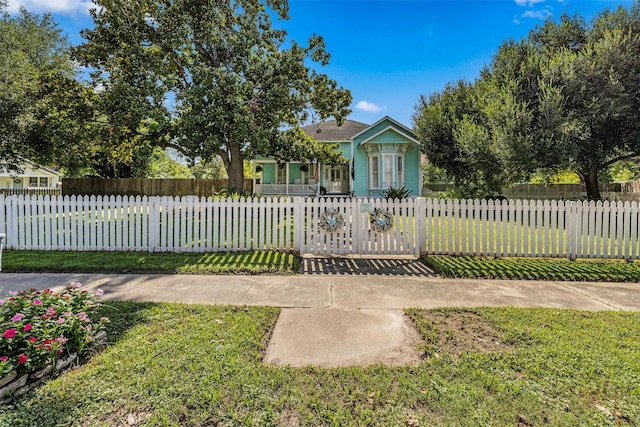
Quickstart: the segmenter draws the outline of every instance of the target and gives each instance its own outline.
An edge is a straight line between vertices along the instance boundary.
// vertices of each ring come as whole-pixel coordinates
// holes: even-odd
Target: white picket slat
[[[389,201],[377,198],[243,198],[231,199],[151,197],[0,196],[0,231],[7,234],[6,245],[9,249],[79,250],[186,251],[194,252],[217,251],[275,250],[322,254],[410,255],[431,254],[509,256],[584,257],[637,259],[640,255],[640,208],[638,202],[509,201],[416,199]],[[380,234],[372,230],[368,212],[361,212],[362,203],[388,210],[393,216],[393,228]],[[338,209],[346,222],[342,229],[329,233],[319,227],[319,217],[329,208]]]

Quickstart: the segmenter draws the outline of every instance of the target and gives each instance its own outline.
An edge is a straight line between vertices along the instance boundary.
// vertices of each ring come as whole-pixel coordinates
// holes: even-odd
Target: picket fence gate
[[[11,250],[206,252],[263,250],[290,251],[302,254],[333,255],[477,255],[501,257],[549,257],[638,259],[640,255],[640,218],[638,202],[580,202],[511,200],[507,201],[433,199],[416,198],[393,201],[377,198],[234,198],[90,196],[0,196],[0,233],[6,233],[5,248]]]

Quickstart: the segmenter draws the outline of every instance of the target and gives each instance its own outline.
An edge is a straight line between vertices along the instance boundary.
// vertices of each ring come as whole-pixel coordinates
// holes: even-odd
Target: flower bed
[[[95,319],[93,315],[98,304],[94,295],[80,288],[80,283],[74,283],[60,292],[55,292],[48,289],[39,291],[33,289],[12,293],[10,297],[0,300],[0,398],[16,393],[59,373],[94,347],[97,341],[104,340],[105,336],[103,329],[109,318]],[[96,295],[103,294],[99,289]]]

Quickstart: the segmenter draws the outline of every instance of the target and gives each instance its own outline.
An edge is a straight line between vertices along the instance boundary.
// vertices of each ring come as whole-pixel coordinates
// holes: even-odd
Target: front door
[[[346,167],[342,165],[337,166],[325,166],[324,171],[323,184],[326,189],[327,193],[348,193],[348,185],[346,171]]]

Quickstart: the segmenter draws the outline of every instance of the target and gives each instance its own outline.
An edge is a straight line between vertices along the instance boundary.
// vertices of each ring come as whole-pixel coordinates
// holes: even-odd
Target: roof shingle
[[[344,120],[342,126],[338,127],[335,120],[330,120],[325,122],[308,125],[301,128],[307,135],[324,142],[334,142],[347,141],[370,126],[367,124],[351,120]]]

